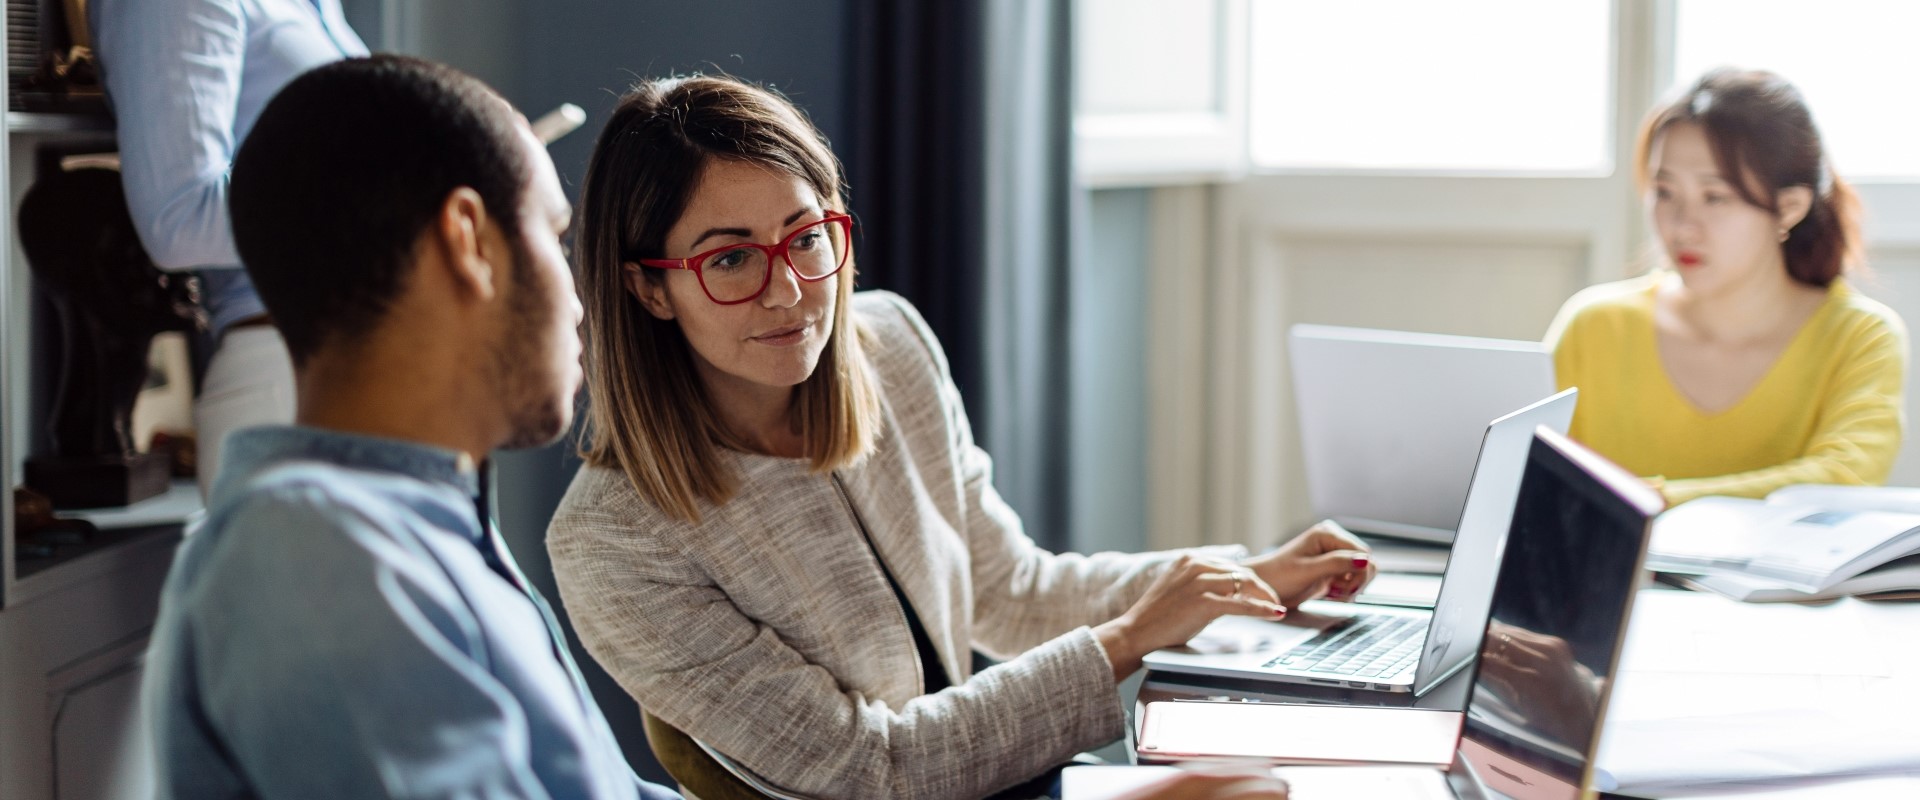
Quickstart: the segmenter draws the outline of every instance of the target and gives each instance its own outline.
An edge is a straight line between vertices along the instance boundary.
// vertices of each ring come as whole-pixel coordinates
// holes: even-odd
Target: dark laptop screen
[[[1521,800],[1579,797],[1588,770],[1633,591],[1637,586],[1650,514],[1657,513],[1659,499],[1636,479],[1563,438],[1542,429],[1533,442],[1512,519],[1469,702],[1462,753],[1485,783]]]

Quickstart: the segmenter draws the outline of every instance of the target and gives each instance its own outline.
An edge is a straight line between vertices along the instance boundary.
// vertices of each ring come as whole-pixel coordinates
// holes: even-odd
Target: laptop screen
[[[1565,433],[1573,416],[1578,390],[1571,388],[1493,421],[1487,430],[1434,608],[1429,632],[1416,668],[1415,692],[1423,694],[1472,661],[1479,649],[1491,600],[1502,548],[1511,524],[1511,517],[1537,427],[1544,426]]]
[[[1542,343],[1297,324],[1290,332],[1290,355],[1302,453],[1313,514],[1340,522],[1356,532],[1440,542],[1453,541],[1486,422],[1555,392],[1552,357]]]
[[[1519,800],[1580,797],[1590,777],[1591,762],[1633,595],[1638,585],[1650,517],[1661,508],[1658,496],[1633,477],[1557,434],[1542,428],[1533,441],[1512,518],[1469,701],[1461,752],[1483,782]]]

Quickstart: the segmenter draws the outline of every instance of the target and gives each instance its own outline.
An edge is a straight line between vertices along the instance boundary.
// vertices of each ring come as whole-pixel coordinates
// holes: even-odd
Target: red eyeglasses
[[[849,215],[834,214],[795,230],[775,245],[745,243],[728,245],[682,259],[638,259],[639,264],[654,268],[691,270],[696,274],[706,294],[716,304],[731,305],[750,301],[760,296],[770,284],[775,261],[783,261],[799,280],[809,283],[819,282],[837,273],[847,262],[853,220]]]

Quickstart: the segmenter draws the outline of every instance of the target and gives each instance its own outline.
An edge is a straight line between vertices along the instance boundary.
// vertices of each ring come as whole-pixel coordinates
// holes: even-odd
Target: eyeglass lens
[[[768,252],[777,249],[750,245],[740,245],[711,254],[699,265],[700,275],[707,291],[716,301],[727,302],[743,300],[757,295],[770,281],[772,264]],[[784,258],[802,278],[813,280],[822,279],[832,274],[842,266],[849,251],[846,240],[846,227],[836,222],[824,220],[795,232],[785,243]]]

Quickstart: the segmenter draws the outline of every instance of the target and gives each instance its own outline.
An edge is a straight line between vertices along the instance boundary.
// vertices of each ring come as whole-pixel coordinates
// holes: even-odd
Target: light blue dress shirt
[[[147,662],[143,698],[153,728],[160,798],[673,798],[675,794],[636,778],[567,652],[549,607],[527,584],[491,526],[479,523],[477,473],[463,455],[417,444],[296,427],[265,427],[238,431],[228,440],[225,470],[214,489],[205,525],[184,541],[169,574]]]
[[[216,334],[237,321],[265,311],[240,263],[231,235],[227,203],[228,175],[233,156],[269,100],[289,81],[315,66],[368,53],[367,47],[346,22],[338,0],[90,0],[87,9],[109,99],[116,115],[124,187],[132,217],[149,255],[163,269],[202,271],[203,299]]]

